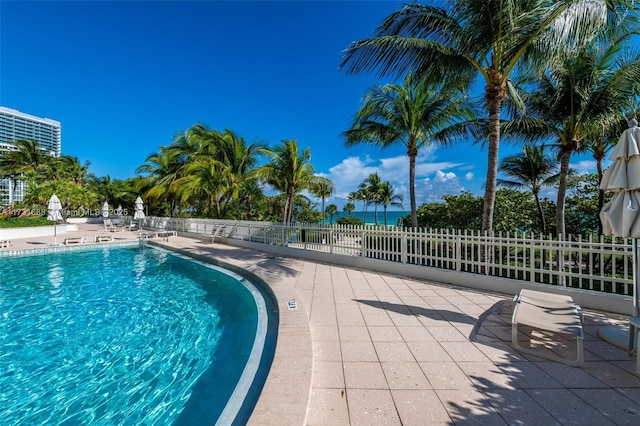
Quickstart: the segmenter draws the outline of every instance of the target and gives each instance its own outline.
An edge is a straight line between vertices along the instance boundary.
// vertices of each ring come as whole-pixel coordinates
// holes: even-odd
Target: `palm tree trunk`
[[[409,179],[411,218],[411,224],[413,229],[418,229],[417,212],[416,200],[415,187],[415,168],[417,152],[417,147],[416,149],[408,153],[409,157]]]
[[[289,191],[288,199],[289,201],[287,212],[286,224],[289,225],[292,223],[293,214],[295,199],[295,191],[293,187],[291,187]]]
[[[284,203],[283,210],[282,222],[286,225],[287,223],[288,212],[289,202],[289,190],[287,190]]]
[[[368,208],[368,201],[366,201],[364,202],[363,215],[363,224],[366,224],[366,216]]]
[[[216,212],[216,216],[219,220],[221,217],[221,205],[219,197],[216,194],[215,199]]]
[[[556,208],[556,220],[557,233],[563,240],[566,232],[565,225],[565,203],[569,169],[569,165],[571,153],[570,149],[565,148],[561,150],[560,161],[560,174]]]
[[[502,97],[496,96],[488,99],[489,105],[489,137],[488,162],[485,188],[483,212],[482,231],[492,234],[494,209],[496,194],[496,190],[498,167],[498,159],[500,136],[500,116],[502,101]]]
[[[12,182],[13,184],[13,186],[11,187],[9,204],[13,207],[13,206],[15,202],[15,197],[17,186],[17,179],[15,178],[10,178],[9,183],[10,181],[10,187]]]
[[[604,190],[600,188],[598,190],[598,222],[597,220],[598,226],[598,236],[603,235],[603,227],[601,219],[600,221],[599,213],[602,209],[604,205]],[[597,158],[597,163],[598,183],[601,184],[603,175],[602,162],[602,158]]]
[[[536,203],[538,211],[540,222],[540,228],[541,234],[542,236],[546,235],[546,223],[545,219],[544,214],[540,200],[538,191],[534,191],[534,196]]]

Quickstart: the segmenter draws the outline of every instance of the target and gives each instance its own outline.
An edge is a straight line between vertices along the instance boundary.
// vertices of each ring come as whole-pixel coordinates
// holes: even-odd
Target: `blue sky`
[[[383,151],[367,145],[346,149],[340,134],[348,127],[366,91],[372,84],[390,82],[372,75],[347,75],[338,69],[341,52],[353,41],[369,37],[382,20],[404,2],[390,1],[292,1],[288,2],[150,1],[124,1],[106,2],[84,1],[0,1],[0,105],[62,122],[62,153],[91,163],[90,173],[122,179],[135,176],[135,170],[161,146],[169,145],[177,134],[200,122],[218,131],[229,128],[250,142],[264,142],[272,146],[284,139],[296,139],[301,148],[310,147],[315,171],[333,180],[338,190],[330,200],[341,208],[345,197],[373,171],[392,183],[404,197],[404,208],[409,209],[408,182],[408,160],[401,146]],[[440,200],[443,194],[459,194],[463,189],[481,195],[486,173],[486,150],[463,142],[455,147],[424,149],[420,155],[416,176],[418,204]],[[580,171],[596,169],[590,157],[575,158],[571,165]],[[520,149],[502,144],[501,157]]]

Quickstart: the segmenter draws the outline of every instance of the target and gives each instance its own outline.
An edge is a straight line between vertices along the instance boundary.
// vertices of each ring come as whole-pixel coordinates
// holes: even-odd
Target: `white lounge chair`
[[[67,237],[69,238],[65,238],[63,242],[64,245],[75,244],[80,244],[84,243],[84,238],[82,237]]]
[[[582,311],[579,305],[575,304],[570,296],[561,295],[523,289],[514,299],[515,305],[512,320],[512,342],[515,348],[522,352],[557,361],[573,366],[581,365],[584,361],[584,350],[583,343],[584,337],[582,323]],[[541,351],[534,350],[529,347],[523,347],[519,342],[519,326],[526,326],[553,333],[572,337],[576,339],[576,360],[568,359]]]
[[[116,230],[116,228],[114,224],[111,219],[104,219],[103,221],[105,229],[105,231],[111,232],[115,232]]]
[[[224,238],[227,236],[226,225],[220,225],[216,226],[211,234],[207,235],[204,236],[203,241],[209,242],[209,239],[212,244],[215,243],[216,238]]]

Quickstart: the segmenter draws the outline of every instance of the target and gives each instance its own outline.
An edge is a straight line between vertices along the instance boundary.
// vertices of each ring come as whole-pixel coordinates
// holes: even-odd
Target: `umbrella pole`
[[[640,280],[640,277],[638,273],[639,269],[638,246],[638,242],[637,238],[633,238],[632,241],[633,270],[632,269],[634,279],[633,280],[633,316],[639,316],[639,298],[640,288],[639,284]]]
[[[57,245],[57,237],[56,222],[58,221],[54,221],[54,245]]]

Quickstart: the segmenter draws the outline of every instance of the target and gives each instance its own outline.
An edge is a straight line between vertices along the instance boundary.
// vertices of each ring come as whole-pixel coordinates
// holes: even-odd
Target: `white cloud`
[[[570,163],[570,168],[574,170],[577,174],[581,175],[585,174],[594,173],[597,171],[597,162],[594,160],[583,160],[575,163]]]
[[[420,203],[425,202],[438,202],[442,201],[442,196],[448,194],[452,194],[456,195],[465,190],[464,186],[461,185],[458,176],[452,172],[445,172],[438,170],[433,178],[426,178],[416,184],[416,196],[417,200],[421,200]]]
[[[334,195],[325,201],[326,204],[335,203],[341,209],[347,199],[350,192],[356,191],[359,185],[373,173],[377,172],[382,181],[388,181],[392,183],[396,192],[403,197],[403,206],[405,211],[410,208],[409,188],[409,159],[404,155],[377,159],[369,157],[348,157],[329,169],[329,173],[319,174],[333,181],[336,188]],[[434,154],[435,148],[429,147],[420,151],[416,161],[416,200],[419,205],[425,202],[440,201],[443,194],[458,194],[465,188],[460,184],[458,176],[451,170],[468,165],[464,163],[444,162],[436,162]],[[471,171],[464,175],[466,180],[471,180],[474,175]],[[356,209],[361,209],[361,203],[356,203]]]

